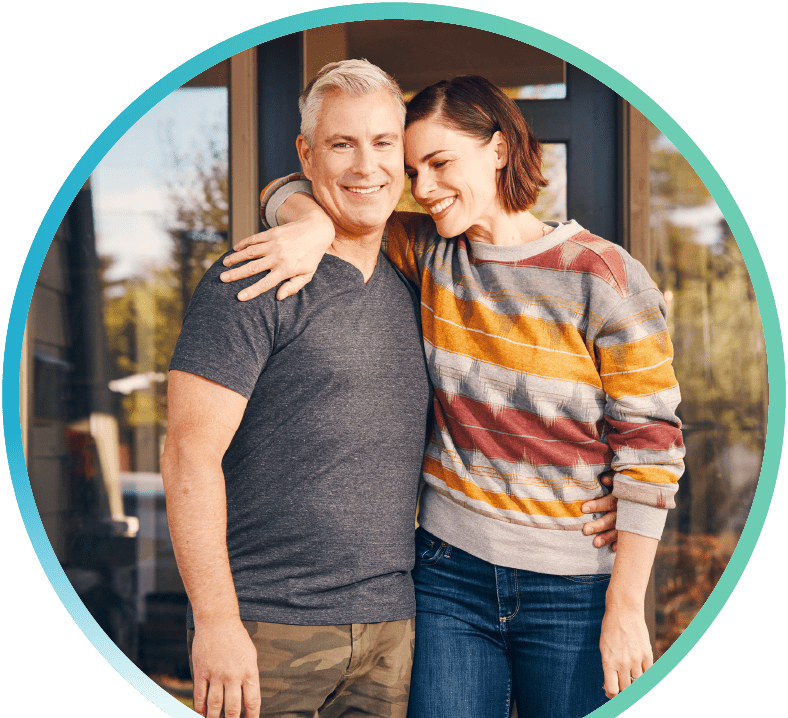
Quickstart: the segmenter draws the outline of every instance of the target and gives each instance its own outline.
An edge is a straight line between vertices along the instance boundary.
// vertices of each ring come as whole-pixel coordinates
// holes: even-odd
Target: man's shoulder
[[[194,291],[189,309],[195,308],[196,302],[204,310],[214,310],[218,312],[229,310],[238,310],[242,315],[251,311],[259,312],[274,310],[276,301],[275,297],[276,288],[244,303],[238,299],[238,294],[265,276],[265,274],[258,274],[233,282],[223,282],[220,275],[228,269],[222,262],[232,251],[228,251],[214,262],[203,275]]]

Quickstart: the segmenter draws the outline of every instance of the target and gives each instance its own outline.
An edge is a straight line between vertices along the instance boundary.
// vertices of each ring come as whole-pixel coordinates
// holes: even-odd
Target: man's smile
[[[377,186],[368,187],[348,186],[344,186],[344,190],[345,189],[354,194],[363,195],[367,195],[375,193],[381,190],[386,185],[375,185]]]

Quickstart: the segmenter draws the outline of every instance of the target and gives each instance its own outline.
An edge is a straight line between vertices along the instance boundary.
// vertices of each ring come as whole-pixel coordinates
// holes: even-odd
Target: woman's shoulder
[[[423,213],[394,211],[387,222],[384,240],[384,247],[389,256],[399,253],[412,252],[418,257],[422,255],[433,245],[442,239],[438,234],[434,222],[430,216]]]
[[[566,239],[560,247],[560,260],[562,268],[572,271],[584,272],[604,281],[625,297],[655,286],[644,266],[621,246],[594,234],[580,226],[579,231]]]

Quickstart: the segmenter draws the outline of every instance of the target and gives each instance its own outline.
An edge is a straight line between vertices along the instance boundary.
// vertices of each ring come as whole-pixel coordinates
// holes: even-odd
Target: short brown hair
[[[507,165],[501,170],[498,182],[498,194],[506,210],[511,212],[528,210],[536,203],[541,189],[548,184],[541,171],[542,148],[515,103],[491,82],[480,76],[458,76],[451,80],[439,82],[421,91],[408,103],[405,124],[406,128],[417,121],[438,115],[438,119],[458,131],[488,143],[497,130],[501,132],[507,143],[508,155]]]

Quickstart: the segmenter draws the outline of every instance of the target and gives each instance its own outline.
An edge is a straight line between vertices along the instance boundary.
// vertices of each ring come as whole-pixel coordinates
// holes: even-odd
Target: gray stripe
[[[596,548],[593,544],[593,536],[586,536],[579,530],[552,530],[497,520],[476,512],[472,511],[426,487],[422,494],[418,519],[421,526],[448,543],[490,563],[497,565],[555,575],[606,574],[612,571],[615,555],[608,547]]]
[[[511,370],[490,362],[485,362],[432,345],[425,339],[424,345],[433,380],[437,388],[450,394],[463,395],[492,406],[509,407],[539,415],[547,421],[559,418],[567,418],[591,424],[603,418],[606,395],[601,389],[587,384]]]

